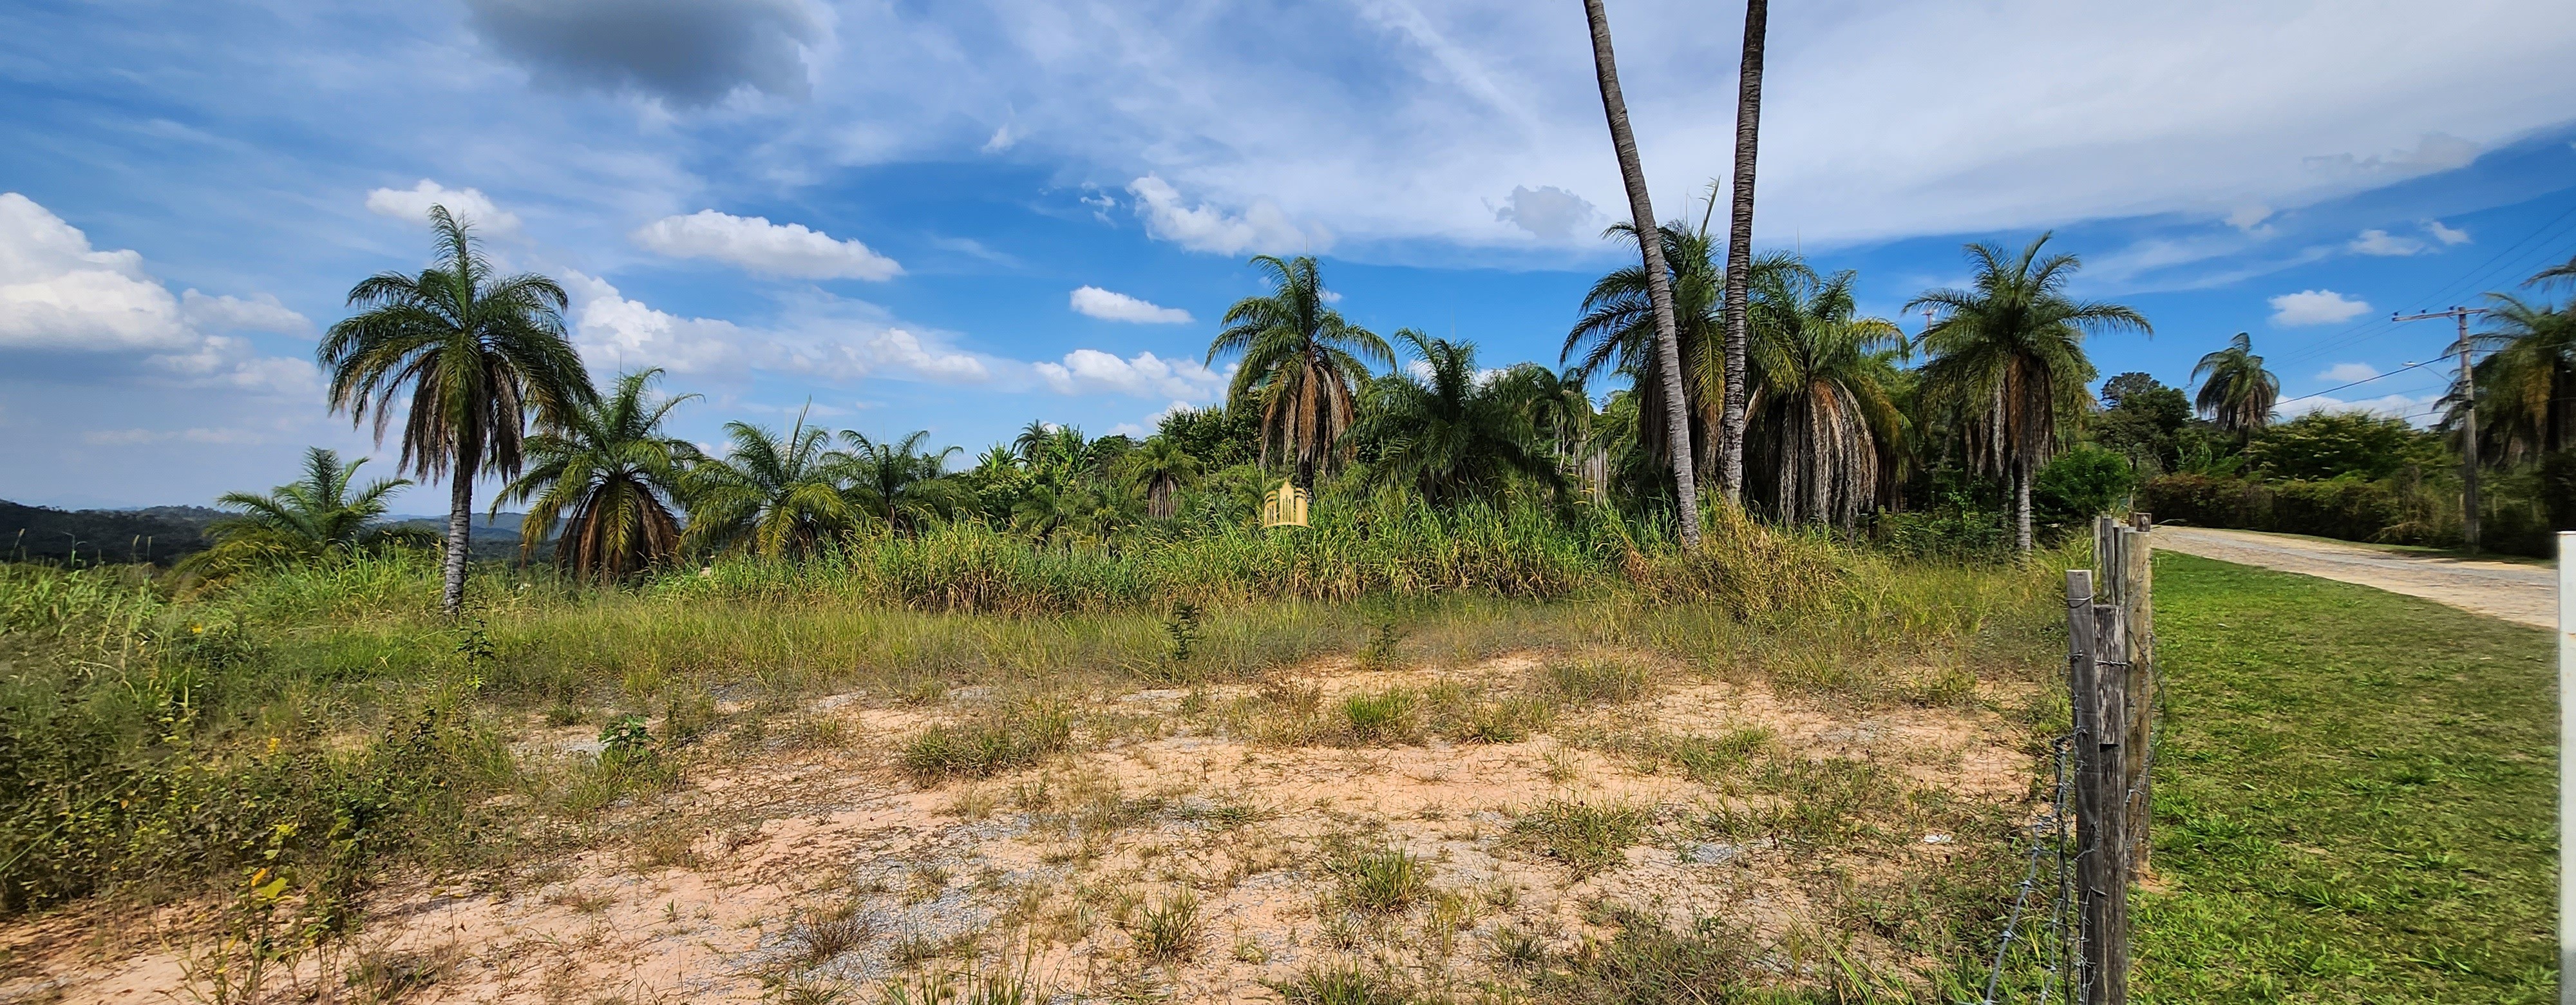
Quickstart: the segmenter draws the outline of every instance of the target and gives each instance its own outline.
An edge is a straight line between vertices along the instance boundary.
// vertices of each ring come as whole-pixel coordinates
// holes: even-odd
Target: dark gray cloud
[[[808,87],[801,45],[817,41],[825,29],[801,0],[466,0],[475,32],[499,52],[528,68],[538,81],[649,93],[679,105],[700,106],[717,101],[741,86],[776,95],[804,97]]]

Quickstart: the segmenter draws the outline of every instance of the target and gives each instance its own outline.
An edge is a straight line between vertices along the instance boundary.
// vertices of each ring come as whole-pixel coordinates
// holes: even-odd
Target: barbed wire
[[[2050,929],[2053,935],[2061,930],[2066,894],[2064,839],[2070,779],[2068,764],[2072,735],[2055,740],[2052,745],[2055,766],[2050,807],[2028,827],[2031,847],[2025,874],[2020,883],[1997,947],[1980,1005],[1994,1005],[2010,950],[2020,934],[2020,925],[2039,877],[2042,860],[2052,848],[2057,851],[2058,887],[2052,905]],[[2059,972],[2054,953],[2043,967],[2042,1002],[2047,1001]]]

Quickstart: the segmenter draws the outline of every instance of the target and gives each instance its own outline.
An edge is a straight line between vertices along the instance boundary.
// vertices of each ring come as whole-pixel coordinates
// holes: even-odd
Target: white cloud
[[[2370,379],[2378,376],[2379,372],[2369,364],[2356,362],[2337,363],[2318,373],[2315,379],[2320,382],[2341,385]]]
[[[156,430],[137,428],[87,431],[81,434],[82,443],[91,446],[126,446],[160,442],[179,442],[214,445],[239,445],[266,442],[270,438],[256,431],[233,428],[192,427],[182,430]]]
[[[20,193],[0,193],[0,348],[92,353],[144,352],[145,369],[191,386],[226,387],[277,394],[301,393],[317,388],[313,365],[301,359],[262,356],[243,338],[207,334],[206,329],[302,330],[306,320],[265,294],[249,300],[187,291],[183,300],[144,270],[140,254],[131,250],[94,250],[84,233]]]
[[[1323,228],[1301,229],[1269,198],[1256,198],[1239,216],[1206,203],[1187,207],[1177,189],[1150,173],[1131,182],[1127,190],[1138,198],[1137,209],[1151,235],[1191,250],[1227,255],[1250,253],[1318,253],[1330,249],[1331,237]]]
[[[2453,228],[2445,225],[2440,220],[2430,220],[2425,223],[2426,232],[2443,245],[2450,246],[2468,243],[2471,239],[2466,230]]]
[[[366,207],[374,213],[415,223],[425,223],[432,205],[443,205],[454,216],[491,235],[513,235],[520,229],[521,221],[515,214],[503,210],[477,188],[449,189],[432,180],[422,179],[411,189],[379,188],[369,191]]]
[[[778,325],[752,329],[727,320],[676,316],[627,298],[604,279],[572,271],[564,283],[575,300],[573,335],[588,365],[603,372],[658,365],[675,373],[739,376],[753,370],[808,374],[838,381],[890,374],[939,383],[969,383],[987,380],[992,373],[980,358],[944,347],[896,324],[875,306],[827,295],[791,301]]]
[[[685,216],[668,216],[638,229],[631,236],[638,245],[670,257],[719,259],[757,273],[794,278],[884,280],[903,273],[900,264],[854,240],[837,240],[799,224],[774,224],[765,218],[732,216],[709,209]]]
[[[2414,255],[2424,250],[2425,246],[2421,241],[2412,238],[2393,236],[2382,229],[2369,229],[2361,232],[2359,236],[2347,245],[2348,250],[2358,254],[2389,257]]]
[[[1190,323],[1194,318],[1184,309],[1162,307],[1141,299],[1093,286],[1087,285],[1072,291],[1069,305],[1075,312],[1098,319],[1138,323]]]
[[[2337,323],[2349,320],[2369,310],[2367,302],[2327,290],[2308,290],[2271,297],[2268,301],[2274,312],[2270,321],[2277,326],[2299,326]]]
[[[1589,201],[1556,186],[1547,186],[1535,189],[1516,185],[1503,206],[1495,210],[1495,218],[1500,221],[1513,223],[1537,237],[1552,242],[1567,242],[1579,236],[1588,239],[1595,235],[1577,231],[1588,231],[1601,214]]]
[[[2269,229],[2262,226],[2274,213],[2270,208],[2259,204],[2240,206],[2225,217],[2226,224],[2248,233],[2255,233]]]
[[[309,334],[313,326],[305,316],[286,307],[272,294],[259,294],[247,300],[227,295],[209,296],[190,288],[182,294],[181,304],[183,316],[193,325],[210,330],[251,330],[293,335]]]
[[[2318,412],[2362,412],[2382,416],[2404,418],[2418,427],[2429,426],[2439,418],[2434,409],[2442,397],[2437,394],[2418,396],[2394,394],[2379,397],[2349,401],[2325,396],[2313,396],[2285,402],[2275,410],[2283,420]]]
[[[1040,362],[1033,369],[1052,388],[1065,395],[1092,392],[1122,393],[1138,397],[1159,397],[1206,401],[1223,390],[1229,376],[1187,359],[1163,359],[1148,351],[1126,359],[1098,350],[1083,347],[1065,355],[1059,363]]]
[[[981,148],[981,152],[988,154],[996,154],[1009,150],[1018,140],[1011,123],[1006,122],[994,130],[991,136]]]
[[[2415,146],[2362,157],[2350,153],[2304,158],[2304,164],[2313,172],[2328,176],[2377,175],[2391,179],[2409,177],[2462,167],[2474,161],[2481,150],[2479,145],[2470,140],[2440,132],[2428,132],[2421,135]]]

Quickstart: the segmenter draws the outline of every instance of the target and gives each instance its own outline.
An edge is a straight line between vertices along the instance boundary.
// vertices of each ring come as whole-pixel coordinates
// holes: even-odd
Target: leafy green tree
[[[416,275],[384,272],[356,284],[346,301],[359,312],[331,326],[316,353],[328,376],[330,406],[363,424],[372,409],[380,443],[398,405],[408,400],[398,463],[425,478],[452,475],[442,605],[452,616],[462,607],[474,478],[484,472],[513,478],[521,471],[526,423],[530,416],[561,423],[597,397],[561,321],[569,298],[554,280],[531,274],[496,276],[466,224],[439,205],[429,210],[440,262]]]
[[[2026,553],[2033,547],[2030,494],[2034,472],[2055,454],[2090,401],[2087,387],[2096,373],[2081,345],[2087,332],[2099,330],[2152,331],[2144,316],[2123,305],[2073,300],[2063,292],[2081,264],[2074,254],[2040,254],[2050,235],[2043,234],[2017,254],[1991,243],[1969,244],[1966,255],[1977,272],[1971,289],[1928,290],[1903,308],[1931,307],[1942,315],[1920,338],[1931,357],[1922,374],[1927,403],[1959,413],[1969,458],[1982,470],[2007,477],[2013,485],[2017,548]]]
[[[1596,414],[1584,378],[1570,372],[1562,374],[1537,364],[1524,362],[1508,367],[1496,379],[1493,390],[1526,421],[1563,465],[1580,461]]]
[[[604,583],[619,580],[677,557],[683,534],[673,508],[686,468],[701,457],[693,443],[663,433],[662,424],[672,409],[696,395],[650,400],[647,391],[662,372],[658,368],[622,375],[604,398],[578,408],[562,422],[527,439],[524,451],[532,463],[524,473],[503,487],[493,503],[494,512],[504,503],[532,501],[521,525],[523,554],[532,554],[559,520],[564,524],[554,552],[558,568]]]
[[[1179,491],[1196,483],[1202,472],[1200,461],[1183,450],[1178,442],[1169,436],[1156,435],[1124,455],[1119,462],[1122,475],[1129,486],[1143,494],[1148,515],[1155,519],[1170,519],[1178,513]]]
[[[696,548],[740,548],[771,557],[809,555],[854,526],[861,515],[842,491],[848,480],[847,457],[828,449],[830,434],[822,428],[806,426],[802,412],[785,434],[747,423],[731,421],[726,427],[731,441],[726,456],[693,466],[686,481],[690,516],[684,542]]]
[[[264,494],[233,491],[218,498],[217,507],[237,513],[210,523],[204,532],[217,543],[211,549],[188,556],[177,567],[181,572],[202,579],[215,579],[251,566],[314,560],[384,545],[409,544],[428,545],[436,539],[419,529],[380,526],[392,494],[414,483],[404,479],[380,479],[358,487],[354,477],[366,458],[342,463],[336,452],[316,446],[307,450],[303,477]]]
[[[2253,463],[2268,477],[2305,480],[2351,477],[2373,480],[2389,477],[2408,467],[2433,468],[2441,465],[2444,450],[2438,435],[2416,429],[2401,419],[2358,411],[2317,412],[2271,426],[2253,439],[2246,450]]]
[[[2107,511],[2130,494],[2136,483],[2135,474],[2124,457],[2098,446],[2082,445],[2060,454],[2040,470],[2035,485],[2035,505],[2049,523],[2078,526]]]
[[[2279,378],[2264,368],[2263,357],[2251,354],[2250,334],[2242,332],[2235,335],[2227,348],[2204,355],[2196,365],[2192,375],[2196,380],[2205,378],[2193,402],[2198,412],[2212,418],[2220,430],[2241,436],[2260,431],[2269,424],[2271,412],[2279,396]]]
[[[1413,329],[1401,329],[1395,337],[1426,365],[1421,376],[1400,372],[1371,383],[1371,405],[1352,432],[1352,438],[1374,442],[1377,458],[1368,473],[1376,484],[1406,484],[1436,505],[1471,498],[1494,498],[1517,476],[1561,494],[1565,481],[1543,448],[1535,443],[1527,420],[1510,396],[1491,382],[1479,382],[1473,344],[1430,338]]]
[[[1260,415],[1251,409],[1232,408],[1219,404],[1207,408],[1177,410],[1163,417],[1158,426],[1157,435],[1173,440],[1182,451],[1198,459],[1206,468],[1215,469],[1255,461],[1259,455],[1261,435]]]
[[[1832,522],[1849,529],[1880,496],[1881,480],[1902,438],[1904,420],[1886,388],[1898,355],[1906,351],[1906,336],[1887,319],[1859,316],[1851,290],[1854,274],[1846,271],[1821,279],[1804,270],[1776,269],[1762,276],[1763,288],[1755,315],[1751,367],[1759,379],[1752,387],[1750,441],[1754,459],[1749,487],[1783,522]]]
[[[2135,470],[2150,474],[2176,470],[2183,451],[2180,435],[2192,422],[2193,405],[2181,390],[2157,382],[2150,374],[2127,371],[2104,382],[2100,395],[2103,408],[2091,425],[2093,442],[2128,459]]]
[[[1271,295],[1245,298],[1230,307],[1206,357],[1211,364],[1221,355],[1240,352],[1242,359],[1229,392],[1228,408],[1258,408],[1261,416],[1261,464],[1268,465],[1273,447],[1291,464],[1297,484],[1311,490],[1318,475],[1330,475],[1348,455],[1339,443],[1356,419],[1354,389],[1369,380],[1371,361],[1392,365],[1392,355],[1384,340],[1329,308],[1315,259],[1308,255],[1286,260],[1264,254],[1250,261],[1273,281]]]

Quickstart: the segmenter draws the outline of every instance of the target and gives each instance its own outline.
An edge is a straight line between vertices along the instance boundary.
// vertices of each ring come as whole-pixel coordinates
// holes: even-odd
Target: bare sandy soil
[[[272,1000],[469,1002],[876,1001],[889,978],[936,969],[1021,971],[1053,996],[1223,1002],[1281,999],[1271,985],[1324,966],[1363,964],[1458,994],[1540,953],[1564,950],[1646,917],[1676,930],[1740,932],[1786,980],[1825,965],[1829,953],[1903,973],[1932,967],[1853,919],[1905,899],[1954,858],[1992,847],[2027,812],[2033,765],[2007,722],[1975,705],[1857,709],[1661,669],[1645,697],[1566,710],[1515,742],[1455,743],[1430,735],[1373,743],[1281,736],[1262,724],[1298,694],[1309,709],[1392,688],[1466,687],[1494,701],[1532,692],[1539,659],[1517,655],[1454,668],[1375,672],[1334,660],[1255,684],[1140,690],[1086,701],[1071,749],[990,777],[923,780],[899,759],[904,743],[934,723],[969,720],[1001,698],[970,688],[925,701],[859,693],[812,702],[806,732],[828,739],[819,749],[767,747],[693,763],[680,786],[617,809],[582,852],[485,876],[395,882],[372,897],[361,933],[264,976]],[[0,1003],[211,1001],[224,952],[207,906],[137,916],[77,910],[0,931]],[[1539,823],[1571,807],[1627,821],[1598,861]],[[1694,739],[1742,754],[1739,770],[1691,772],[1657,751]],[[1408,855],[1415,885],[1389,891],[1378,875],[1396,851]],[[579,746],[577,728],[544,736],[557,750]]]
[[[2433,601],[2475,613],[2542,628],[2557,627],[2555,571],[2551,567],[2397,552],[2364,545],[2237,530],[2166,526],[2156,528],[2152,535],[2155,547],[2226,561],[2349,582]]]

